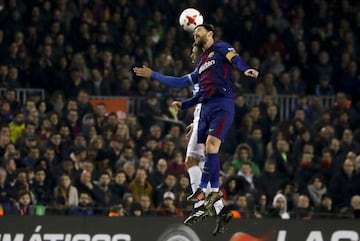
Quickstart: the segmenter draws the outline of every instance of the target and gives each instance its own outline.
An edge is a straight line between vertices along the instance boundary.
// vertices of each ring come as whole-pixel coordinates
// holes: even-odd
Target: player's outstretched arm
[[[174,88],[181,88],[190,86],[193,84],[190,75],[193,73],[179,77],[176,77],[164,75],[157,72],[144,65],[142,66],[144,67],[134,67],[133,70],[136,75],[142,77],[149,79],[152,78],[164,84]]]
[[[256,78],[258,77],[259,73],[258,71],[249,67],[245,62],[242,57],[240,57],[233,47],[226,43],[223,43],[222,48],[220,48],[220,51],[224,54],[228,61],[235,65],[236,65],[237,68],[243,72],[245,76]]]
[[[133,70],[137,77],[138,76],[143,77],[149,79],[151,78],[151,75],[153,71],[148,67],[144,65],[141,67],[134,67]]]

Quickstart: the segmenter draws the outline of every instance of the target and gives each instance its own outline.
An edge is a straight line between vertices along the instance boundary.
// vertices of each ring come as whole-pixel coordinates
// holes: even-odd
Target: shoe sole
[[[203,220],[210,215],[209,214],[205,209],[205,211],[201,211],[204,213],[199,213],[197,217],[196,215],[199,211],[192,215],[191,215],[186,219],[185,219],[183,223],[187,225],[190,225],[198,223],[198,222]]]
[[[213,232],[213,236],[217,236],[219,234],[223,234],[225,232],[225,228],[227,224],[231,221],[233,217],[232,213],[228,213],[224,222],[224,223],[220,229],[220,225],[217,225],[215,230]]]

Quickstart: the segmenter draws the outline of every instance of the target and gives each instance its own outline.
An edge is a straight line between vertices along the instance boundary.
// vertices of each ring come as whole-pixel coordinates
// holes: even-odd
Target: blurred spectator
[[[162,197],[162,200],[157,210],[157,215],[162,216],[182,216],[181,211],[176,207],[175,202],[175,194],[172,192],[168,191],[164,193]]]
[[[30,189],[34,194],[37,206],[38,205],[43,205],[45,206],[50,205],[51,198],[52,194],[52,186],[50,185],[49,178],[46,177],[46,171],[43,169],[36,169],[34,173],[34,179],[30,185]]]
[[[310,182],[307,187],[307,191],[310,198],[310,200],[312,204],[315,208],[320,206],[321,204],[323,194],[324,196],[327,192],[327,189],[325,185],[324,180],[320,177],[315,175]]]
[[[168,191],[170,191],[174,193],[176,192],[177,180],[176,176],[173,174],[167,173],[165,177],[163,182],[156,186],[155,191],[155,206],[158,206],[160,203],[162,199],[163,194]]]
[[[336,171],[330,183],[329,188],[329,193],[332,198],[334,202],[334,206],[339,209],[349,206],[351,197],[358,192],[359,188],[359,177],[355,171],[354,162],[348,158],[343,162],[342,168]]]
[[[69,208],[78,206],[78,192],[76,187],[72,186],[71,180],[69,176],[65,174],[64,174],[60,177],[60,181],[59,184],[55,187],[54,192],[54,210],[56,214],[65,214]]]
[[[253,212],[248,199],[247,195],[243,194],[238,194],[240,195],[236,195],[233,200],[233,204],[230,204],[229,207],[231,210],[235,210],[239,212],[240,213],[242,218],[253,218],[255,217],[255,213]]]
[[[337,211],[334,207],[332,198],[328,195],[326,194],[322,196],[320,206],[315,207],[314,212],[314,218],[327,218],[325,219],[332,218],[336,218]]]
[[[307,191],[308,183],[310,183],[312,176],[317,172],[317,168],[315,165],[312,154],[304,152],[303,154],[302,152],[301,158],[299,162],[299,164],[295,172],[295,178],[294,176],[295,181],[298,185],[298,191],[300,194],[304,194],[308,192]]]
[[[318,85],[316,84],[314,93],[317,95],[322,96],[331,96],[335,94],[335,91],[333,85],[331,84],[331,80],[329,76],[320,76]]]
[[[151,197],[146,195],[142,195],[140,199],[140,203],[142,211],[142,216],[156,216],[156,214],[157,214],[155,210],[152,206],[152,204]]]
[[[162,158],[158,160],[155,168],[150,174],[150,179],[153,184],[155,187],[161,184],[165,179],[165,177],[168,172],[167,170],[168,166],[167,161],[164,159]]]
[[[290,216],[288,212],[287,211],[287,200],[285,196],[279,193],[275,195],[275,196],[272,203],[272,209],[270,209],[269,213],[269,217],[284,219],[290,219]]]
[[[20,112],[18,112],[14,114],[14,119],[9,124],[11,136],[10,136],[12,143],[16,143],[17,139],[18,139],[22,132],[25,128],[24,118],[24,114]]]
[[[126,175],[124,171],[119,171],[114,174],[114,182],[112,186],[111,184],[112,193],[118,197],[115,199],[121,200],[123,199],[123,195],[128,192],[128,183],[126,177]]]
[[[90,195],[86,192],[80,192],[79,197],[79,203],[77,207],[73,207],[69,209],[68,213],[69,215],[84,216],[92,216],[94,215],[94,211],[92,201]]]
[[[175,151],[175,154],[173,159],[169,161],[168,162],[168,172],[173,174],[177,177],[179,177],[185,174],[186,174],[186,168],[185,164],[184,155],[183,153],[179,151]]]
[[[263,138],[263,131],[261,127],[255,126],[252,130],[250,136],[246,139],[246,143],[250,146],[253,152],[253,161],[258,165],[260,169],[263,169],[265,161],[265,155],[266,147],[265,142]]]
[[[250,163],[251,164],[251,168],[254,176],[258,176],[260,172],[259,169],[258,165],[251,160],[252,156],[252,150],[250,146],[246,144],[239,144],[236,149],[235,152],[232,163],[235,169],[235,173],[237,173],[240,169],[243,163],[246,162]]]
[[[104,172],[100,174],[99,179],[97,184],[94,188],[95,198],[96,204],[100,207],[108,207],[120,203],[120,199],[118,199],[118,197],[113,191],[115,190],[112,188],[111,181],[111,176],[108,172]]]
[[[129,187],[130,192],[132,193],[136,202],[139,202],[140,200],[141,195],[147,195],[151,197],[155,196],[154,195],[154,189],[152,185],[148,180],[147,173],[146,175],[146,170],[140,168],[136,170],[136,172],[134,180],[130,182]]]
[[[34,215],[34,207],[30,193],[26,191],[22,191],[21,193],[20,191],[16,204],[16,214],[23,216]]]
[[[309,220],[312,218],[313,212],[313,208],[310,204],[310,201],[308,196],[306,195],[300,195],[298,198],[296,205],[296,206],[290,213],[290,217],[296,219]]]
[[[271,200],[275,195],[280,188],[280,184],[282,183],[283,179],[279,174],[277,171],[276,164],[273,160],[266,160],[264,168],[261,172],[259,176],[255,178],[254,182],[256,190],[263,193]]]
[[[255,216],[256,218],[260,218],[262,219],[268,217],[270,209],[269,201],[267,196],[264,194],[260,194],[255,201]]]

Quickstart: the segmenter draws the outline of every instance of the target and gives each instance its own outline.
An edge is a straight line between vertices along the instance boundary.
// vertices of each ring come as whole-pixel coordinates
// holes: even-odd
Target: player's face
[[[194,65],[196,63],[200,55],[200,52],[198,47],[197,46],[193,46],[191,56],[190,54],[191,60],[191,61]]]
[[[204,27],[200,26],[194,30],[193,37],[194,35],[194,41],[197,46],[201,48],[205,45],[208,39],[208,33],[209,33]]]

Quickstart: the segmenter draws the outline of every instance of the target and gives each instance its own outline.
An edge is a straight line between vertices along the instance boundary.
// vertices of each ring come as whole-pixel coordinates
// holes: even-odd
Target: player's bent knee
[[[199,161],[193,157],[189,156],[187,156],[185,162],[186,168],[188,169],[194,166],[195,166],[199,165]]]
[[[221,144],[221,140],[218,138],[214,136],[208,136],[206,141],[205,150],[206,148],[206,153],[218,153]]]

